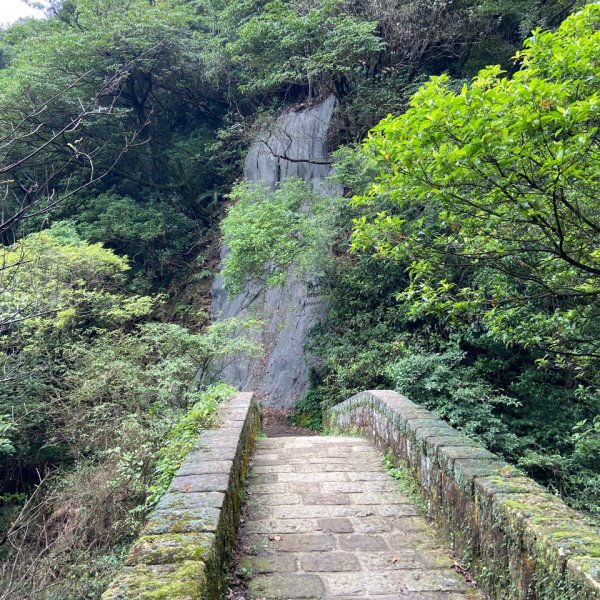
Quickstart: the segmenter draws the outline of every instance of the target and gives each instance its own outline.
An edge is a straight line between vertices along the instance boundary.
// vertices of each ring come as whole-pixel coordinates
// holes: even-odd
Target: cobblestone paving
[[[448,548],[416,507],[400,492],[397,482],[382,469],[380,454],[371,447],[368,441],[352,437],[282,437],[257,441],[252,472],[248,488],[249,509],[242,540],[244,555],[239,564],[240,570],[249,576],[249,596],[253,599],[314,599],[347,600],[361,598],[377,600],[407,599],[418,600],[467,600],[483,598],[453,568],[454,561]]]

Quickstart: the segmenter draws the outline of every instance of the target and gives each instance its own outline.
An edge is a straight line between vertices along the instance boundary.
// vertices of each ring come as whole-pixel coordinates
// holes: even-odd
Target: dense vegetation
[[[296,0],[56,0],[45,21],[23,20],[0,32],[0,162],[2,261],[0,272],[0,561],[0,598],[98,598],[149,507],[161,493],[191,440],[231,390],[218,383],[219,359],[231,352],[257,352],[243,332],[259,324],[233,321],[207,327],[207,288],[214,271],[217,224],[226,205],[232,205],[222,229],[232,251],[224,272],[233,293],[247,276],[281,284],[292,261],[311,279],[321,278],[331,304],[328,316],[310,341],[317,358],[311,390],[297,411],[298,419],[318,425],[321,409],[367,387],[396,387],[521,466],[579,508],[597,514],[599,493],[598,258],[598,77],[600,10],[596,4],[564,21],[584,3],[571,0]],[[337,148],[335,176],[353,198],[330,199],[311,192],[302,181],[287,181],[274,191],[236,183],[247,143],[282,108],[315,102],[332,93],[338,99],[330,144]],[[516,57],[532,28],[540,28]],[[310,197],[314,212],[299,210]]]
[[[234,291],[244,275],[267,275],[260,267],[269,262],[269,279],[280,282],[293,258],[298,272],[321,277],[331,305],[327,319],[312,336],[311,349],[318,358],[309,395],[297,406],[297,420],[318,427],[323,409],[367,387],[394,387],[430,408],[555,490],[574,506],[598,517],[599,471],[598,293],[600,216],[597,189],[599,175],[598,134],[598,61],[600,9],[593,5],[563,23],[556,32],[538,29],[517,54],[510,75],[499,66],[486,67],[470,83],[445,74],[433,77],[412,96],[405,114],[383,118],[362,145],[342,147],[336,154],[335,178],[355,195],[347,204],[312,194],[313,213],[298,212],[297,183],[285,182],[272,192],[246,185],[235,188],[236,203],[222,224],[223,235],[232,248],[224,272]]]
[[[369,370],[375,384],[389,383],[429,406],[564,495],[574,506],[598,513],[600,485],[598,443],[600,401],[598,372],[599,346],[600,205],[598,191],[600,172],[598,127],[600,103],[597,62],[600,58],[600,7],[593,5],[565,21],[555,33],[538,30],[516,57],[520,70],[507,78],[498,66],[485,68],[471,82],[458,87],[446,76],[434,78],[415,94],[405,115],[383,119],[356,153],[343,156],[339,177],[345,178],[344,168],[353,170],[355,190],[352,248],[361,254],[351,269],[339,268],[344,306],[317,341],[318,349],[332,366],[321,375],[322,385],[345,383],[347,388],[362,387]],[[356,344],[356,319],[359,315],[368,321],[358,363],[353,355],[345,370],[337,353],[348,349],[333,333],[344,323],[352,324],[351,343]],[[349,288],[377,309],[347,309]],[[361,361],[360,382],[354,383]],[[369,289],[377,288],[377,300]]]

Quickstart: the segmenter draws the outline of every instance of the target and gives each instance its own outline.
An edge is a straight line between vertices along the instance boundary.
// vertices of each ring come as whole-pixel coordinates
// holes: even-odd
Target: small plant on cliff
[[[239,293],[245,282],[252,282],[270,287],[284,284],[292,266],[301,278],[314,281],[321,275],[332,240],[332,221],[336,213],[336,200],[312,190],[309,184],[299,179],[286,179],[271,190],[266,184],[243,182],[236,186],[229,197],[234,201],[221,225],[223,240],[230,251],[224,262],[223,274],[227,290],[232,294]]]

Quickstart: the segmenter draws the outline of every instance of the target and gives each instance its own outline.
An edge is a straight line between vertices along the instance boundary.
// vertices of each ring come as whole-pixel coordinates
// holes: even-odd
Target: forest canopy
[[[451,89],[447,76],[435,77],[412,97],[410,109],[401,117],[388,117],[373,130],[363,150],[380,171],[367,194],[354,201],[384,208],[373,220],[363,217],[355,224],[354,248],[374,246],[379,254],[408,261],[412,281],[404,294],[416,317],[428,312],[481,320],[491,337],[505,343],[544,350],[545,359],[575,369],[583,380],[595,377],[600,353],[599,309],[600,241],[600,150],[598,132],[600,105],[598,64],[600,60],[600,6],[594,5],[564,23],[556,33],[537,30],[516,57],[522,67],[510,78],[497,66],[483,70],[457,93]]]
[[[578,0],[137,0],[52,0],[44,20],[23,19],[0,32],[0,599],[98,599],[199,431],[210,426],[215,409],[235,391],[220,381],[222,366],[234,356],[260,354],[253,335],[261,323],[236,319],[210,325],[210,284],[218,272],[220,239],[231,248],[222,270],[231,295],[251,280],[263,286],[281,285],[292,270],[323,292],[329,312],[309,338],[307,350],[315,358],[308,394],[296,405],[295,422],[320,428],[322,410],[363,389],[395,388],[522,469],[593,520],[600,516],[599,245],[600,6]],[[253,139],[283,111],[300,111],[333,95],[336,107],[328,138],[339,198],[330,198],[297,179],[270,187],[241,181],[244,155]]]

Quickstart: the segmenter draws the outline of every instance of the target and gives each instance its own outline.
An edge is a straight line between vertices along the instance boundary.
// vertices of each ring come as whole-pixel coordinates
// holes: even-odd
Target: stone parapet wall
[[[217,415],[218,429],[203,431],[197,445],[187,456],[168,490],[149,517],[145,527],[129,553],[124,567],[103,595],[101,600],[218,600],[222,595],[242,502],[241,492],[243,479],[248,468],[253,442],[260,429],[260,409],[253,393],[239,393],[219,407]]]
[[[586,523],[579,514],[525,475],[453,428],[430,412],[393,391],[364,391],[325,413],[325,424],[331,431],[358,432],[373,440],[382,451],[391,451],[396,461],[407,466],[418,480],[430,514],[449,534],[460,557],[471,566],[480,585],[497,600],[600,600],[600,532]]]

